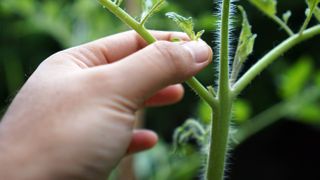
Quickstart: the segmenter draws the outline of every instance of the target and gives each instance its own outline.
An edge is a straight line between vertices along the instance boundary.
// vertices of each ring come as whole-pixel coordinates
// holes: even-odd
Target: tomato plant
[[[239,78],[239,73],[248,57],[253,52],[255,40],[258,36],[252,32],[252,29],[245,11],[243,7],[234,8],[235,4],[232,0],[222,0],[219,4],[219,13],[220,21],[218,25],[218,41],[215,47],[218,66],[218,75],[217,84],[214,86],[205,87],[194,77],[185,82],[198,94],[200,98],[210,106],[211,110],[211,119],[209,124],[201,124],[194,120],[189,120],[180,128],[176,132],[174,136],[177,144],[182,143],[186,136],[193,136],[203,144],[203,152],[206,156],[204,178],[210,180],[221,180],[224,178],[227,155],[229,149],[235,146],[245,138],[258,131],[271,121],[264,123],[265,121],[246,126],[238,131],[231,131],[231,121],[233,105],[236,99],[252,80],[257,76],[268,66],[286,52],[296,45],[315,36],[320,34],[320,15],[319,0],[307,0],[306,18],[300,29],[296,32],[289,27],[288,23],[290,19],[292,12],[288,11],[282,15],[282,17],[277,16],[277,0],[247,0],[260,11],[276,23],[288,34],[288,38],[284,40],[261,58]],[[98,0],[102,5],[126,24],[133,29],[150,44],[157,41],[148,31],[145,25],[148,19],[164,5],[165,0],[147,0],[143,1],[143,11],[138,21],[121,8],[122,0]],[[191,17],[187,18],[170,11],[167,16],[177,23],[178,27],[182,30],[189,36],[190,40],[198,40],[205,31],[194,32],[193,27],[193,22]],[[233,54],[230,48],[231,20],[235,8],[241,12],[242,20],[241,31],[238,40],[238,44]],[[290,104],[297,104],[301,99],[306,100],[304,96],[289,101],[281,105],[286,107]],[[319,22],[311,27],[310,22],[313,17]],[[319,94],[312,91],[307,94]],[[234,54],[234,57],[230,55]]]

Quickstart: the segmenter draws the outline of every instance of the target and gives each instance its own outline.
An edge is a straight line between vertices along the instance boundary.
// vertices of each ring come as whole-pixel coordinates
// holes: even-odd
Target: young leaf
[[[276,10],[277,2],[276,0],[248,0],[261,11],[268,15],[268,16],[272,16],[276,15],[277,9]]]
[[[195,40],[196,40],[200,39],[203,34],[204,34],[205,30],[202,30],[198,32],[197,33],[195,36]]]
[[[251,24],[250,26],[245,10],[244,11],[243,7],[239,6],[239,9],[242,15],[242,30],[240,34],[238,46],[236,52],[234,61],[236,61],[242,64],[252,52],[253,50],[255,40],[257,36],[256,34],[252,34],[251,29]]]
[[[174,21],[179,27],[179,28],[187,34],[191,40],[197,40],[201,37],[204,32],[204,30],[201,31],[196,34],[195,34],[194,30],[194,26],[193,22],[192,17],[188,17],[188,18],[182,16],[178,14],[173,12],[168,12],[170,13],[166,13],[166,16]]]
[[[282,18],[285,23],[287,24],[292,14],[290,10],[288,11],[287,12],[283,14]]]
[[[248,21],[246,13],[242,6],[238,7],[242,15],[242,28],[238,42],[238,44],[237,48],[233,62],[232,71],[230,79],[232,84],[234,83],[237,78],[240,71],[244,62],[252,52],[253,50],[255,40],[257,36],[256,34],[252,34],[251,30],[251,26]]]
[[[140,23],[143,25],[150,17],[161,9],[165,3],[165,0],[142,0],[142,7],[143,11],[141,15]]]

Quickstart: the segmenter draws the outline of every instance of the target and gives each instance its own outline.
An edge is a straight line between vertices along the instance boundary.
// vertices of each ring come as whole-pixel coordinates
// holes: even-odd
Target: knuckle
[[[179,58],[177,53],[176,53],[172,50],[176,48],[174,44],[170,42],[164,41],[160,41],[155,43],[154,42],[154,47],[160,54],[162,56],[166,59],[175,59]]]
[[[164,41],[160,41],[154,44],[154,46],[163,58],[167,60],[166,63],[167,61],[166,67],[170,69],[169,70],[170,75],[175,76],[183,76],[183,75],[188,73],[188,65],[190,65],[191,55],[191,54],[180,45],[175,43]]]

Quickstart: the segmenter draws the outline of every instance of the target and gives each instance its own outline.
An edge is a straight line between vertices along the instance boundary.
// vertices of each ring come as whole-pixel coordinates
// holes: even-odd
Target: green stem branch
[[[294,46],[303,41],[311,38],[315,36],[316,35],[320,34],[320,25],[317,25],[304,31],[302,35],[297,34],[290,37],[286,40],[284,41],[268,53],[255,64],[234,84],[232,92],[233,97],[235,97],[239,94],[240,94],[243,89],[258,75],[270,64]]]
[[[281,27],[286,31],[289,36],[293,36],[294,34],[294,33],[289,26],[285,23],[277,16],[274,15],[269,17],[274,21]]]
[[[221,43],[220,48],[219,81],[218,98],[219,102],[218,107],[213,113],[212,118],[211,141],[208,161],[208,165],[206,171],[206,176],[207,180],[221,180],[224,178],[225,164],[228,146],[229,132],[230,118],[231,114],[232,100],[230,97],[229,72],[229,27],[230,5],[230,0],[223,0],[222,5],[221,25],[220,38]]]
[[[143,25],[138,22],[133,18],[126,12],[110,0],[99,0],[100,3],[111,12],[116,16],[123,22],[138,33],[148,44],[151,44],[157,41],[157,40]],[[217,101],[208,91],[195,77],[193,77],[185,82],[205,101],[213,108],[217,106]]]
[[[131,28],[137,32],[140,36],[144,38],[144,40],[150,44],[156,41],[156,39],[148,32],[146,28],[145,28],[138,22],[122,9],[110,0],[99,0],[100,4],[101,4],[116,16],[123,22],[129,26]]]
[[[303,35],[302,34],[307,27],[313,15],[314,10],[317,6],[317,3],[319,2],[315,1],[314,1],[311,8],[310,9],[308,14],[299,32],[299,35]]]
[[[289,115],[293,115],[297,112],[303,107],[313,103],[318,100],[320,96],[320,92],[318,87],[311,87],[306,90],[301,94],[289,100],[280,103],[270,108],[249,120],[245,124],[241,125],[236,133],[232,135],[234,142],[232,142],[233,147],[234,147],[241,143],[253,135],[269,126],[274,123],[280,120],[284,117]]]
[[[216,108],[218,104],[217,100],[214,98],[213,94],[210,94],[210,92],[194,77],[186,81],[186,83],[189,87],[191,87],[194,92],[195,92],[206,102],[213,108]]]
[[[158,1],[151,9],[146,16],[144,16],[140,23],[140,24],[144,26],[144,25],[146,22],[158,8],[163,5],[164,2],[162,1]]]

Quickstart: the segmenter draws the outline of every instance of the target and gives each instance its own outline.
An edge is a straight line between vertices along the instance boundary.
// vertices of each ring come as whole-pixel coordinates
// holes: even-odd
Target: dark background
[[[108,35],[127,30],[125,26],[109,13],[104,10],[96,1],[78,0],[58,0],[54,1],[40,0],[0,1],[0,115],[4,113],[7,106],[25,81],[45,58],[60,50]],[[314,180],[320,179],[319,169],[320,155],[320,116],[313,112],[312,120],[307,120],[302,116],[298,118],[293,115],[282,118],[278,122],[255,135],[230,152],[227,176],[229,180],[271,180],[299,180],[303,179]],[[300,59],[306,56],[312,59],[312,72],[308,77],[314,79],[319,70],[320,51],[320,37],[318,36],[297,46],[288,52],[259,76],[253,82],[242,94],[240,99],[246,101],[251,111],[249,118],[284,100],[280,92],[283,73]],[[215,49],[216,33],[216,14],[218,7],[216,2],[204,0],[171,0],[163,11],[153,17],[148,24],[149,28],[161,30],[177,30],[176,25],[165,18],[164,11],[174,11],[194,17],[197,30],[206,29],[203,39]],[[167,107],[146,109],[145,126],[156,131],[166,143],[170,143],[174,129],[190,117],[197,117],[199,100],[186,86],[186,95],[181,103]],[[253,54],[246,63],[244,71],[252,65],[257,60],[287,37],[286,33],[282,30],[271,20],[244,0],[236,3],[243,5],[247,11],[253,32],[258,34]],[[278,12],[279,16],[289,9],[294,13],[288,23],[296,33],[304,21],[306,4],[302,1],[279,1],[278,6]],[[207,85],[214,83],[217,76],[215,70],[216,62],[199,75],[199,79]],[[136,16],[139,9],[136,1],[129,1],[125,3],[126,9]],[[233,40],[239,35],[239,21],[234,23],[235,28]],[[306,82],[305,89],[314,82]],[[314,104],[317,110],[319,101]],[[316,24],[314,18],[311,23]],[[233,41],[234,47],[237,42]]]

